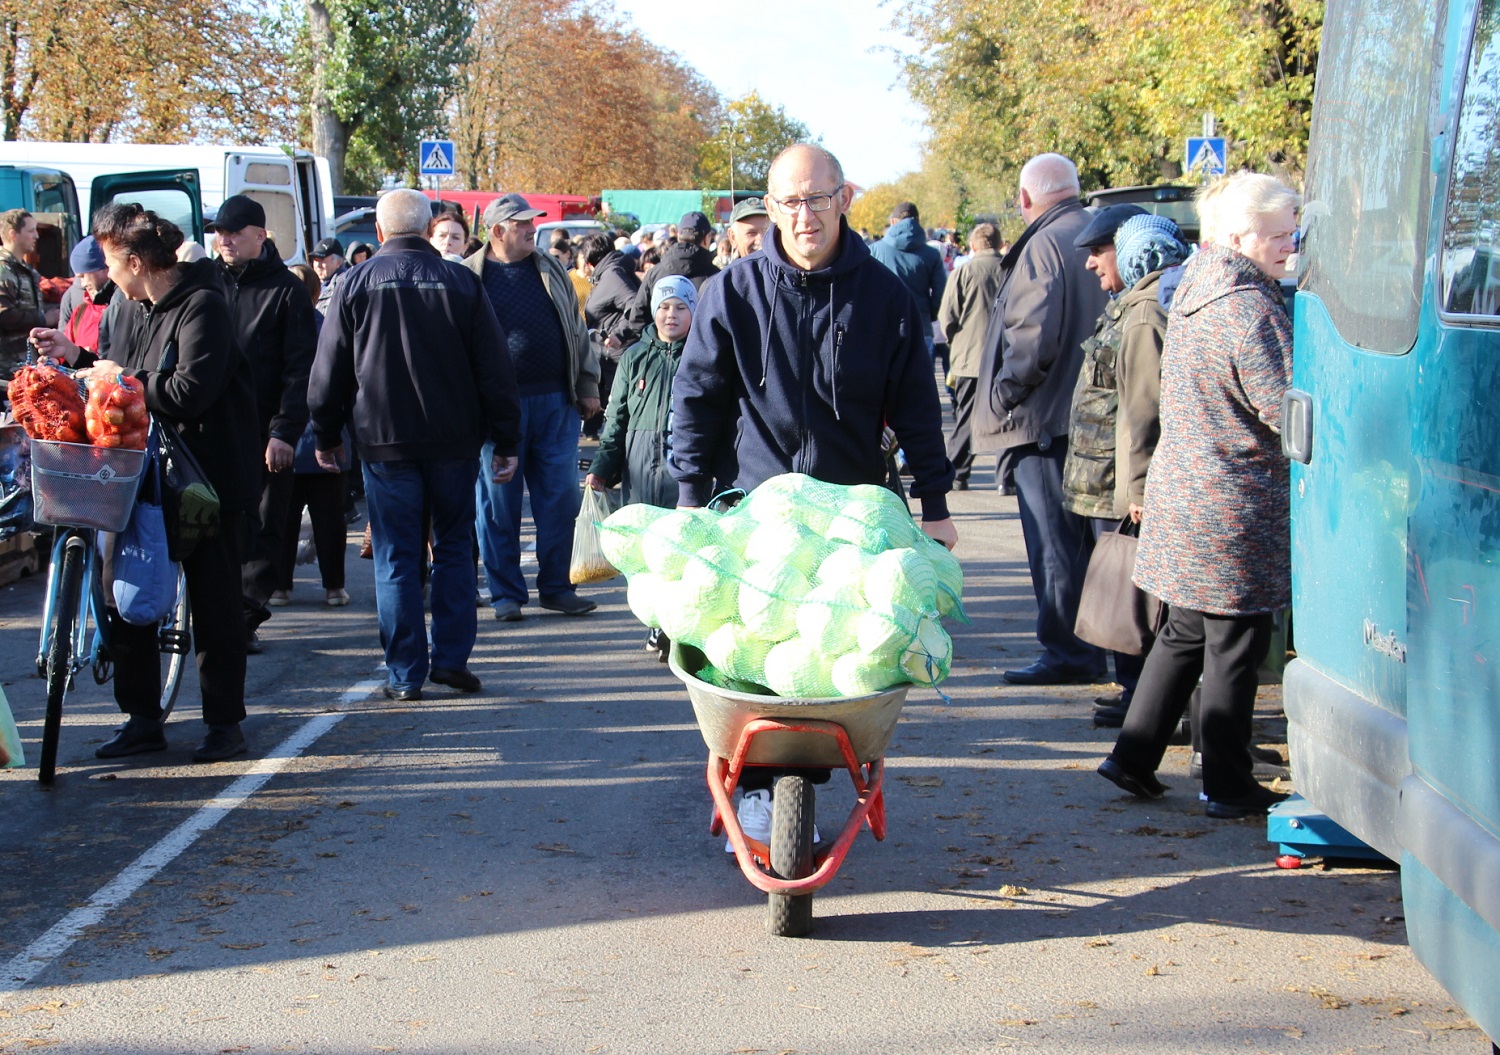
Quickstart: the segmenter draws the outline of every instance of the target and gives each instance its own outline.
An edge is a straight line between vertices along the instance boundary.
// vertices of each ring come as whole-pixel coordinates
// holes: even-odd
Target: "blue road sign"
[[[1227,169],[1227,155],[1226,140],[1222,137],[1187,137],[1185,169],[1189,172],[1198,171],[1210,176],[1223,175]]]
[[[447,176],[455,174],[455,155],[453,142],[449,140],[425,140],[420,142],[419,151],[419,169],[421,176]]]

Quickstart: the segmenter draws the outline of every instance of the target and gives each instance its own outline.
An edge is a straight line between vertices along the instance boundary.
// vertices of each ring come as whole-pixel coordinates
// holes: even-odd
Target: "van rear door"
[[[261,204],[266,213],[268,229],[284,262],[288,264],[304,262],[314,242],[307,239],[308,219],[299,190],[294,157],[286,155],[230,153],[226,158],[224,197],[243,194]]]
[[[95,177],[92,183],[89,224],[91,230],[93,216],[103,205],[113,201],[138,203],[143,207],[176,224],[183,232],[202,243],[204,228],[200,174],[197,169],[182,170],[164,170],[110,174]]]

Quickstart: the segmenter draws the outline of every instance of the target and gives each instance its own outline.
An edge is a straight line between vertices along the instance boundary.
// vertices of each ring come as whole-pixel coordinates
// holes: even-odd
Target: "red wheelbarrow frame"
[[[763,717],[752,720],[744,726],[731,759],[727,760],[709,752],[707,778],[714,805],[709,831],[714,835],[726,832],[744,876],[756,887],[766,893],[792,896],[811,893],[826,885],[836,874],[860,830],[867,823],[876,840],[885,839],[886,823],[883,793],[883,758],[861,766],[846,732],[838,723],[820,720],[785,721]],[[732,796],[747,765],[745,761],[755,736],[768,732],[793,732],[830,736],[837,742],[841,756],[855,786],[857,801],[844,827],[831,847],[814,855],[815,871],[804,879],[786,880],[769,873],[770,848],[764,843],[745,836],[732,804]]]

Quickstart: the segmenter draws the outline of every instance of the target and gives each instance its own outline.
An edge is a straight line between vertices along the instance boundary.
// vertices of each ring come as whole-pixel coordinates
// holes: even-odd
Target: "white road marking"
[[[13,993],[30,983],[85,933],[191,846],[200,837],[260,789],[283,768],[348,715],[348,711],[332,711],[315,716],[251,767],[247,772],[137,858],[101,888],[84,905],[72,911],[13,958],[0,971],[0,994]],[[340,697],[339,704],[347,707],[368,697],[386,682],[382,679],[357,682]]]

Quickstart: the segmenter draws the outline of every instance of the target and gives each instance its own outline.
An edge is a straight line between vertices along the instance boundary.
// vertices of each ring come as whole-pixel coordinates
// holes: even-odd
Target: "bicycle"
[[[52,549],[36,666],[48,687],[37,781],[47,787],[54,781],[63,705],[79,671],[90,666],[96,684],[104,685],[114,675],[108,648],[108,623],[97,531],[121,531],[129,521],[147,452],[32,439],[32,478],[37,522],[58,527]],[[165,721],[175,703],[190,642],[188,628],[189,602],[184,573],[178,568],[176,602],[159,627],[158,642],[163,659],[161,717]]]

